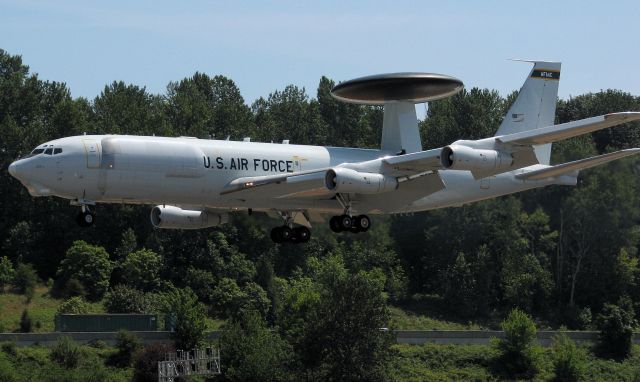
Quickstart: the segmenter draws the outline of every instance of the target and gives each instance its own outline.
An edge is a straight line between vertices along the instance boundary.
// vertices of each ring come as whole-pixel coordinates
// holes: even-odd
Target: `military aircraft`
[[[450,96],[464,88],[462,82],[454,77],[425,73],[397,73],[364,77],[338,84],[331,92],[334,97],[343,101],[364,104],[384,105],[384,113],[380,150],[299,145],[283,143],[259,143],[250,141],[208,140],[198,138],[113,135],[86,135],[62,138],[39,145],[27,156],[12,163],[8,171],[24,185],[32,196],[59,196],[82,208],[76,220],[81,226],[91,226],[96,219],[93,210],[96,203],[154,204],[149,217],[156,228],[195,229],[211,227],[228,222],[229,213],[235,211],[263,211],[280,217],[285,224],[272,229],[271,237],[275,243],[309,241],[311,224],[324,221],[324,216],[330,215],[329,224],[332,231],[365,232],[371,227],[370,214],[406,213],[455,206],[549,185],[576,185],[579,171],[640,152],[640,147],[550,166],[551,143],[639,119],[640,112],[615,113],[554,125],[556,103],[561,66],[559,62],[527,61],[534,64],[516,99],[493,137],[477,140],[458,140],[444,147],[422,151],[415,104]]]

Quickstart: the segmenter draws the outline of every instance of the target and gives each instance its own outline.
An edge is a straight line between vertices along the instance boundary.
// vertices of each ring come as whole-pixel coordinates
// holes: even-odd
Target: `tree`
[[[23,333],[28,333],[32,332],[32,320],[27,310],[25,309],[24,309],[21,316],[20,321],[20,332]]]
[[[130,367],[135,353],[142,348],[142,344],[140,340],[136,335],[125,330],[119,330],[116,339],[116,346],[117,352],[112,355],[109,361],[115,366],[123,368]]]
[[[577,382],[583,380],[584,376],[585,362],[585,356],[584,351],[576,346],[576,345],[566,334],[562,333],[553,337],[552,347],[553,351],[553,355],[554,381],[563,382]]]
[[[632,346],[633,329],[636,324],[633,308],[629,299],[622,299],[620,305],[609,304],[605,304],[601,312],[596,319],[596,326],[600,332],[597,347],[598,354],[603,357],[619,360],[623,360],[631,354]]]
[[[143,291],[151,291],[158,287],[160,283],[160,278],[159,274],[162,265],[162,261],[159,255],[150,250],[143,249],[128,254],[122,264],[123,278],[127,284]]]
[[[291,379],[291,369],[293,358],[289,344],[280,337],[278,333],[267,327],[261,314],[255,311],[247,310],[227,324],[220,339],[221,357],[221,362],[224,367],[224,375],[228,380],[243,381],[249,380],[264,381],[279,381]]]
[[[71,279],[77,279],[86,291],[88,299],[99,300],[107,290],[109,285],[109,280],[113,266],[109,259],[109,255],[103,247],[90,245],[83,241],[75,241],[71,247],[67,251],[65,259],[61,262],[57,272],[58,279],[56,281],[59,287],[65,285]]]
[[[14,275],[13,284],[17,291],[26,295],[28,300],[31,300],[35,292],[35,288],[38,281],[37,275],[31,264],[27,264],[21,263],[16,267]]]
[[[50,355],[51,359],[67,369],[72,369],[77,367],[82,357],[82,353],[79,346],[68,336],[61,336],[53,347]]]
[[[4,255],[0,260],[0,293],[3,293],[6,285],[11,282],[14,278],[14,270],[12,262]]]
[[[536,333],[536,329],[535,324],[529,315],[518,309],[513,309],[508,316],[501,324],[505,337],[495,342],[498,353],[494,367],[498,374],[503,374],[508,378],[521,378],[532,379],[538,372],[538,354],[534,344]]]
[[[158,379],[158,362],[166,359],[166,354],[176,351],[170,344],[157,343],[152,343],[135,352],[133,361],[134,373],[133,380],[137,382],[156,382]]]
[[[165,314],[169,314],[173,320],[173,325],[174,329],[171,334],[177,349],[190,350],[196,347],[204,339],[206,312],[204,305],[198,301],[194,292],[189,288],[183,289],[175,289],[166,293],[165,297],[166,301]]]
[[[135,232],[132,228],[127,228],[122,234],[121,241],[119,245],[114,252],[114,257],[116,261],[123,261],[128,255],[136,250],[137,246],[137,238]]]

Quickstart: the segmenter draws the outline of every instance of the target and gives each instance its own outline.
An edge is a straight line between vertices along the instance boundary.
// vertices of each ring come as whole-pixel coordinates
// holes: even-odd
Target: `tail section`
[[[527,61],[535,64],[521,89],[516,100],[510,108],[499,128],[496,135],[503,135],[516,133],[553,125],[554,124],[561,65],[561,62]],[[550,164],[551,144],[534,145],[534,150],[539,164]]]

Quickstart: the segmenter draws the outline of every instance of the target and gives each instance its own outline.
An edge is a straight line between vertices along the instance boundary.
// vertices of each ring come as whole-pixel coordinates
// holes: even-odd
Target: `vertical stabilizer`
[[[499,128],[496,135],[505,135],[550,126],[554,124],[561,65],[561,62],[527,61],[535,64],[521,89],[516,100],[510,108]],[[550,164],[551,144],[533,146],[540,164]]]
[[[418,128],[418,123],[414,102],[390,102],[384,104],[384,111],[383,128],[381,146],[381,150],[391,151],[396,154],[418,152],[422,150],[421,140]]]

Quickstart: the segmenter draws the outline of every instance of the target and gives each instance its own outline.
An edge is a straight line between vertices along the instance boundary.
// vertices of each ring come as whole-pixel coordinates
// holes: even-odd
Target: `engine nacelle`
[[[513,163],[513,157],[509,154],[495,150],[477,149],[465,146],[457,145],[451,145],[443,148],[441,152],[440,158],[442,166],[447,169],[472,171],[481,170],[485,170],[508,169]]]
[[[369,173],[343,168],[335,168],[327,171],[325,175],[325,185],[328,190],[336,192],[347,193],[374,194],[396,190],[398,186],[397,179],[393,177],[375,173]]]
[[[225,213],[221,214],[211,213],[206,211],[188,210],[184,210],[178,207],[169,205],[165,206],[160,205],[154,207],[151,211],[150,217],[152,225],[157,228],[170,229],[199,229],[217,226],[228,222],[228,214]]]

